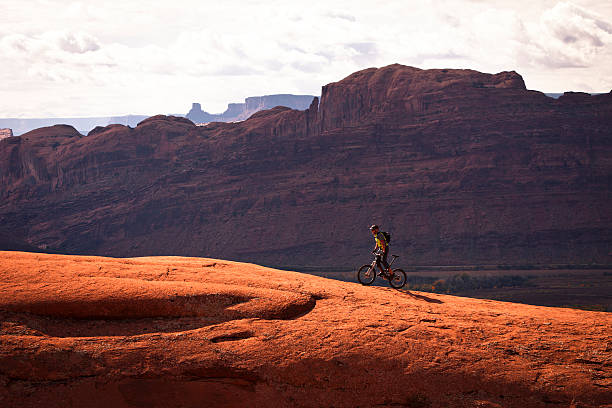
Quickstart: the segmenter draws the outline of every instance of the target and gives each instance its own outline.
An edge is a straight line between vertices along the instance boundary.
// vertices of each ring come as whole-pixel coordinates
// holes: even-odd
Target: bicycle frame
[[[379,256],[375,254],[374,260],[373,261],[371,265],[372,265],[372,270],[376,271],[375,270],[377,269],[382,272],[386,272],[379,268],[378,267],[376,261],[376,257]],[[390,263],[388,264],[390,269],[394,261],[400,256],[395,255],[391,255],[392,259]]]

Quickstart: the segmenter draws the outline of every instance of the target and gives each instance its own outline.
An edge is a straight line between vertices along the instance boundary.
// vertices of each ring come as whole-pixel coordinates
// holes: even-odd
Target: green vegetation
[[[571,304],[567,304],[560,307],[564,307],[591,311],[612,312],[612,308],[610,305],[600,304],[587,305]]]
[[[544,306],[565,307],[596,311],[612,312],[612,268],[602,270],[601,265],[591,265],[586,268],[579,268],[575,265],[565,269],[558,265],[550,265],[542,269],[533,269],[529,266],[506,266],[497,265],[490,269],[479,266],[449,266],[435,267],[409,266],[403,268],[407,273],[407,282],[405,290],[431,292]],[[319,276],[350,282],[356,282],[355,268],[302,267],[297,270]],[[377,279],[375,285],[388,287],[388,283],[382,279]]]
[[[521,287],[532,286],[530,282],[530,277],[521,275],[510,275],[492,276],[488,275],[478,276],[470,275],[466,273],[460,273],[444,279],[440,279],[435,277],[415,276],[408,277],[406,288],[410,290],[414,290],[439,293],[454,294],[469,290],[494,289],[508,287]]]

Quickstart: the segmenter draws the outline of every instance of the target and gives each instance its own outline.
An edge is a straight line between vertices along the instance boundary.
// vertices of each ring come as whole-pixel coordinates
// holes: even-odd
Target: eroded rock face
[[[4,128],[0,129],[0,139],[8,138],[13,136],[13,132],[12,131],[10,128]]]
[[[610,314],[524,305],[364,286],[248,264],[200,258],[158,257],[126,259],[0,252],[0,402],[3,407],[235,407],[350,407],[395,406],[422,407],[567,407],[571,405],[593,408],[609,402],[612,321]]]
[[[192,107],[186,116],[188,119],[195,123],[204,123],[209,122],[214,120],[215,116],[203,111],[200,103],[192,103]]]
[[[96,129],[84,138],[72,128],[45,128],[0,142],[0,221],[9,228],[24,227],[29,242],[66,252],[129,256],[159,254],[202,255],[277,265],[309,265],[352,266],[364,263],[372,244],[368,226],[375,222],[393,234],[392,251],[403,255],[403,264],[512,263],[611,263],[612,217],[609,204],[612,145],[612,95],[566,94],[557,100],[525,88],[522,78],[515,71],[491,75],[468,70],[422,70],[396,64],[378,69],[368,69],[323,87],[321,101],[316,97],[304,112],[281,107],[260,111],[241,123],[213,123],[200,128],[183,118],[158,116],[145,120],[133,129],[120,125]]]
[[[220,114],[211,114],[202,110],[200,103],[192,103],[192,109],[187,113],[186,117],[195,123],[204,123],[216,121],[225,122],[241,121],[246,119],[257,112],[279,106],[287,107],[298,110],[303,110],[307,109],[315,96],[307,95],[277,94],[275,95],[270,95],[250,97],[246,98],[244,103],[229,103],[226,111]]]

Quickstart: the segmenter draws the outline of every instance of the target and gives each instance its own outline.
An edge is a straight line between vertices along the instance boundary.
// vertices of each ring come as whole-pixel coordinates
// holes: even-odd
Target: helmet
[[[375,224],[371,226],[370,229],[372,231],[376,229],[379,229],[379,226]]]

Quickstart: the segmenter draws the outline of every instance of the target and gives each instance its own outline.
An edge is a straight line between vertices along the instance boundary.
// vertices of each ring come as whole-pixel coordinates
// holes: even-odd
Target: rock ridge
[[[192,109],[187,113],[186,117],[196,123],[203,123],[219,121],[226,122],[242,121],[259,111],[273,108],[277,106],[283,106],[298,110],[305,110],[311,102],[314,96],[308,95],[277,94],[271,95],[247,97],[244,103],[229,103],[226,111],[220,114],[212,114],[203,111],[199,103],[192,103]]]
[[[0,139],[9,138],[7,137],[12,137],[13,135],[12,129],[8,128],[1,128],[0,131]]]
[[[611,263],[612,214],[609,210],[612,145],[612,93],[599,95],[568,94],[557,99],[526,89],[521,76],[512,71],[492,74],[450,69],[423,70],[398,64],[363,70],[323,87],[320,101],[316,97],[304,111],[277,107],[259,112],[244,121],[196,126],[187,119],[157,116],[144,120],[135,128],[116,126],[97,128],[85,138],[71,127],[45,128],[0,141],[0,221],[9,229],[23,228],[27,242],[63,252],[132,256],[156,254],[203,255],[277,265],[352,265],[367,254],[370,238],[365,227],[378,222],[394,234],[394,249],[413,265],[476,264]],[[207,231],[217,231],[225,240],[212,240]]]
[[[113,258],[0,252],[0,400],[5,407],[61,407],[201,407],[204,400],[207,407],[310,407],[401,406],[434,408],[464,406],[521,408],[577,406],[595,408],[609,403],[612,320],[609,313],[553,308],[373,287],[223,260],[179,257]]]

